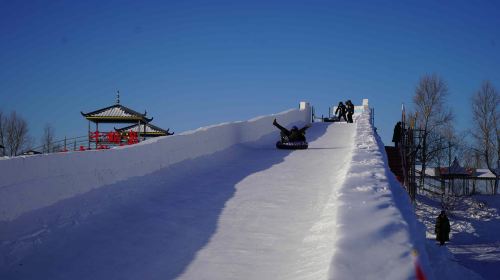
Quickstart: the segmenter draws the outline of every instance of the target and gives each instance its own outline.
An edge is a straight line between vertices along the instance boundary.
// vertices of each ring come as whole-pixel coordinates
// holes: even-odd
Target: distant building
[[[494,194],[495,175],[487,169],[466,168],[461,166],[456,157],[451,165],[447,167],[426,168],[425,177],[425,184],[422,189],[432,192],[440,194],[467,195],[478,194]],[[419,170],[420,166],[416,168]]]
[[[164,136],[173,135],[174,133],[169,132],[169,129],[165,130],[150,123],[153,119],[146,117],[147,113],[148,112],[140,113],[120,104],[120,96],[118,91],[117,96],[116,104],[87,113],[81,112],[81,115],[89,121],[88,130],[88,147],[90,150],[91,143],[95,143],[95,149],[103,149],[108,148],[108,145],[125,145],[138,143],[140,141],[150,137]],[[116,124],[133,124],[122,128],[115,128],[115,131],[104,132],[99,130],[99,123]],[[95,123],[95,130],[91,131],[91,123]]]
[[[43,153],[35,150],[29,150],[24,152],[23,151],[22,155],[36,155],[41,154]]]
[[[461,166],[460,165],[457,158],[455,158],[451,166],[447,167],[439,167],[435,169],[436,176],[438,176],[444,179],[462,179],[470,177],[475,175],[475,170],[470,168],[465,168]]]

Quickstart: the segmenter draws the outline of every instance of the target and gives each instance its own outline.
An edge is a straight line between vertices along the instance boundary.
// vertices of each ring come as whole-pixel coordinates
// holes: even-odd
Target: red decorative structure
[[[152,118],[146,118],[146,112],[142,114],[120,104],[120,98],[118,91],[116,104],[111,106],[87,113],[80,112],[89,122],[88,129],[88,149],[90,149],[91,143],[95,143],[95,149],[109,149],[111,145],[118,146],[135,144],[148,137],[165,136],[173,134],[149,123],[154,119]],[[112,131],[108,132],[99,131],[99,123],[127,123],[132,125]],[[91,131],[91,122],[95,124],[95,131]],[[79,150],[83,150],[81,146]]]
[[[106,136],[107,140],[107,142],[116,144],[117,145],[121,143],[121,134],[117,132],[108,132]]]

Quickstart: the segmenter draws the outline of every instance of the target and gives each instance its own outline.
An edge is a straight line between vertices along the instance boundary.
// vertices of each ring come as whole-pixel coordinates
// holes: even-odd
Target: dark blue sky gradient
[[[6,113],[15,110],[28,120],[33,138],[39,140],[44,124],[49,123],[56,127],[57,138],[85,135],[87,124],[79,112],[91,111],[114,103],[116,90],[120,89],[122,104],[138,111],[147,110],[156,125],[179,132],[215,123],[247,119],[296,107],[302,99],[315,105],[317,114],[328,114],[328,107],[341,100],[352,99],[356,105],[367,97],[376,113],[375,119],[378,130],[386,144],[390,144],[394,123],[399,119],[401,102],[409,105],[419,78],[426,73],[437,73],[447,81],[450,89],[450,96],[460,129],[466,128],[471,117],[469,98],[485,79],[489,79],[500,90],[500,5],[495,1],[231,1],[0,1],[0,109]]]

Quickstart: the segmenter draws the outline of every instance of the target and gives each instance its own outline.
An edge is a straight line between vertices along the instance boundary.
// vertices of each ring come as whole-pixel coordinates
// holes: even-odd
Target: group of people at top
[[[338,118],[340,121],[342,117],[347,123],[353,123],[353,119],[352,117],[354,113],[354,106],[351,100],[347,100],[344,106],[343,102],[339,102],[339,103],[335,112],[336,117],[338,114]]]

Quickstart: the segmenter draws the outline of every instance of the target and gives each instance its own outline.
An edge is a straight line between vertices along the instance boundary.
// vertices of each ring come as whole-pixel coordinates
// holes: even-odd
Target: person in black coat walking
[[[299,130],[297,126],[293,126],[291,130],[289,130],[277,123],[276,119],[274,119],[273,124],[275,126],[281,131],[280,135],[281,135],[282,142],[294,142],[301,141],[305,142],[306,140],[305,134],[306,130],[311,126],[307,125],[300,129]]]
[[[343,121],[347,121],[346,112],[346,106],[341,102],[339,102],[339,103],[336,110],[335,111],[335,115],[339,114],[338,115],[338,120],[340,121],[342,117],[345,120]]]
[[[347,100],[345,106],[346,104],[347,118],[347,122],[349,123],[353,123],[353,117],[352,119],[354,112],[354,106],[351,100]]]
[[[436,221],[435,228],[436,240],[440,242],[440,246],[444,245],[446,241],[449,241],[450,225],[449,220],[444,210],[443,210],[437,218]]]
[[[394,128],[392,140],[393,143],[394,141],[394,145],[396,148],[398,147],[400,142],[401,142],[402,131],[401,122],[397,122],[397,123]]]

